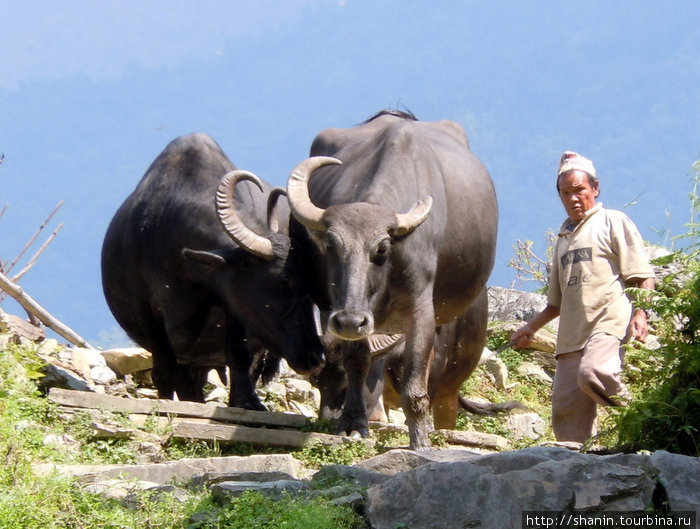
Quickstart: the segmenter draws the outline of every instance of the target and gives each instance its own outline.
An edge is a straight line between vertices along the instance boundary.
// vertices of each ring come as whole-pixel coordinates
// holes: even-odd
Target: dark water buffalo
[[[301,373],[310,373],[322,366],[322,349],[314,322],[311,300],[297,286],[288,227],[289,211],[285,200],[276,215],[273,206],[279,193],[252,174],[237,170],[213,139],[203,133],[175,138],[155,160],[133,192],[119,208],[107,230],[102,249],[102,274],[105,297],[114,317],[134,341],[154,354],[153,379],[162,398],[172,398],[175,392],[181,400],[203,400],[203,380],[209,369],[228,365],[231,371],[230,405],[254,409],[265,409],[256,396],[250,374],[253,353],[264,348],[287,359],[291,367]]]
[[[326,360],[322,369],[310,377],[310,381],[320,390],[320,402],[319,417],[323,419],[340,419],[343,410],[348,380],[344,366],[345,347],[344,342],[333,335],[326,333],[323,338]],[[363,397],[370,415],[372,411],[376,409],[378,413],[383,413],[382,402],[382,394],[384,390],[384,358],[390,354],[395,355],[398,348],[402,350],[405,340],[403,335],[373,335],[368,338],[370,354],[373,360],[371,367],[365,380]]]
[[[436,327],[448,323],[466,312],[483,289],[494,263],[498,211],[493,184],[486,169],[470,150],[465,132],[454,121],[421,122],[406,113],[382,112],[361,125],[347,129],[329,129],[320,133],[313,142],[310,158],[301,163],[290,175],[287,188],[292,213],[312,240],[307,249],[315,276],[325,278],[323,288],[313,292],[318,303],[328,311],[327,330],[344,341],[345,368],[348,382],[340,428],[368,434],[367,413],[362,397],[362,386],[371,364],[366,338],[373,333],[405,333],[406,341],[402,364],[402,406],[408,418],[411,448],[418,449],[429,447],[430,418],[429,413],[428,377]]]

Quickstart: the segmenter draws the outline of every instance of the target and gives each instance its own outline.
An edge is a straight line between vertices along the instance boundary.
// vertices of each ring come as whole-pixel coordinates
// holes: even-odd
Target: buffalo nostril
[[[342,338],[350,339],[357,338],[370,334],[373,329],[373,320],[371,316],[366,313],[361,312],[339,311],[332,314],[330,318],[330,324],[332,332]]]

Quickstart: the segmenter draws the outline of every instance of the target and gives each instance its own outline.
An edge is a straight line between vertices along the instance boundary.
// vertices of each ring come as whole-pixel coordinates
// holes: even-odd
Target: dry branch
[[[38,258],[48,246],[52,240],[53,240],[64,225],[64,223],[60,223],[58,227],[54,231],[47,239],[42,245],[39,249],[32,257],[24,268],[10,279],[15,283],[16,283],[35,265]],[[0,297],[0,302],[2,299]]]
[[[29,313],[37,318],[48,327],[58,334],[72,343],[81,347],[92,348],[90,344],[71,329],[55,318],[24,291],[21,287],[12,282],[9,278],[0,272],[0,288],[6,292],[12,297]]]
[[[60,208],[63,204],[63,201],[60,201],[36,231],[20,252],[15,258],[2,272],[8,275],[12,269],[31,246],[43,230]]]

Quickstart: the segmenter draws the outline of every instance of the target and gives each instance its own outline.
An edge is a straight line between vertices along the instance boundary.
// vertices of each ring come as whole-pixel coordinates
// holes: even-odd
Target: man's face
[[[578,170],[574,170],[561,175],[558,182],[559,186],[559,195],[568,216],[571,221],[576,224],[584,218],[586,212],[595,206],[596,202],[596,198],[599,194],[598,182],[591,186],[587,173]]]

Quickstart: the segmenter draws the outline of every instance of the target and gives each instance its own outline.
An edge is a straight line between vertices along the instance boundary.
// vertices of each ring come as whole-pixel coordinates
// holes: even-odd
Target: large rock
[[[6,334],[8,342],[20,344],[20,343],[39,342],[45,338],[45,334],[43,329],[32,324],[16,315],[6,313],[0,310],[0,334]]]
[[[512,320],[527,321],[531,319],[536,314],[545,308],[546,304],[546,296],[540,294],[525,292],[517,290],[498,287],[488,287],[489,317],[490,321],[508,321]]]
[[[652,456],[632,455],[601,456],[570,451],[564,448],[537,447],[523,450],[489,455],[466,461],[429,463],[399,474],[383,483],[369,489],[365,510],[374,529],[393,529],[397,527],[429,527],[433,529],[462,527],[519,528],[523,511],[572,511],[585,512],[642,511],[651,504],[656,485],[653,477],[662,467],[661,475],[680,490],[677,494],[672,487],[665,489],[672,494],[678,509],[698,509],[698,459],[680,456],[687,467],[681,470],[682,461],[660,454]],[[673,477],[678,472],[682,478]]]
[[[353,466],[329,465],[312,475],[289,455],[250,456],[187,460],[165,464],[97,466],[40,465],[33,469],[40,474],[57,472],[76,476],[83,485],[90,483],[116,491],[146,482],[149,489],[175,481],[198,489],[205,485],[221,500],[251,489],[276,497],[282,492],[307,495],[311,489],[337,499],[337,503],[364,510],[372,529],[481,527],[486,528],[521,528],[523,511],[582,513],[587,516],[620,511],[642,513],[651,506],[658,509],[667,505],[674,512],[698,511],[700,504],[700,459],[659,451],[650,455],[634,454],[597,455],[581,453],[567,448],[542,446],[484,455],[468,450],[430,450],[426,451],[392,450]],[[135,505],[145,500],[137,496]]]
[[[700,458],[690,458],[682,455],[674,454],[664,451],[656,451],[650,458],[650,463],[658,472],[658,478],[661,485],[664,489],[668,498],[669,506],[673,511],[691,511],[700,509]],[[700,513],[697,513],[697,523],[700,527]]]
[[[91,386],[87,381],[76,373],[69,369],[49,363],[40,368],[44,376],[39,380],[38,385],[43,392],[48,393],[50,389],[55,387],[79,391],[91,391]]]
[[[172,480],[185,481],[193,480],[206,474],[214,473],[249,472],[283,472],[295,478],[303,476],[303,466],[289,454],[273,454],[271,455],[233,456],[209,458],[185,459],[172,462],[143,465],[72,465],[40,464],[34,465],[33,469],[36,475],[47,475],[52,473],[77,477],[84,481],[90,482],[119,477],[123,477],[162,484],[169,484]]]
[[[545,327],[538,330],[534,335],[528,348],[530,349],[548,353],[554,353],[556,348],[556,334]],[[488,331],[488,335],[504,335],[509,336],[523,325],[523,322],[513,320],[494,324],[489,326]]]
[[[536,413],[520,413],[511,415],[506,418],[506,427],[512,432],[514,439],[531,439],[536,440],[541,438],[545,435],[547,428],[545,421]]]
[[[151,353],[142,348],[135,347],[129,348],[116,348],[102,351],[102,355],[110,368],[119,375],[126,375],[141,371],[145,371],[151,369],[153,365],[153,361]]]
[[[356,465],[360,469],[391,476],[417,468],[430,463],[440,462],[469,461],[479,457],[478,453],[465,450],[439,450],[439,449],[420,451],[415,451],[403,449],[395,449],[361,462]]]

